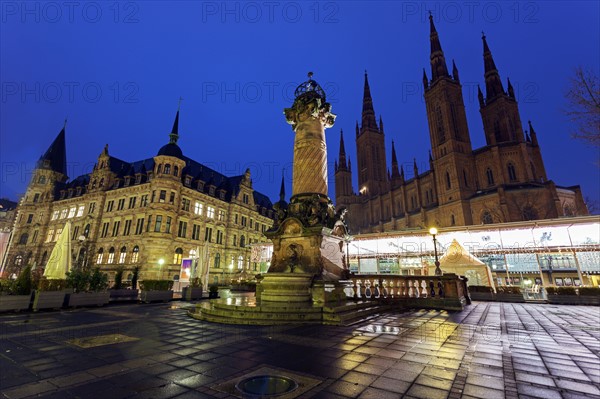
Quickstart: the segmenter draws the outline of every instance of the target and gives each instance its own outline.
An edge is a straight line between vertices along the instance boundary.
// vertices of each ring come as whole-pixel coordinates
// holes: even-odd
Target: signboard
[[[181,264],[180,277],[180,282],[189,282],[190,280],[192,264],[193,260],[191,259],[183,259]]]

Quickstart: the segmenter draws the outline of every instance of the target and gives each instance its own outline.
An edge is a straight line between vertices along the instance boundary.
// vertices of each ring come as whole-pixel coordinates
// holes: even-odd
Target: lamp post
[[[161,258],[158,260],[159,268],[159,277],[157,278],[161,279],[162,278],[163,266],[163,265],[165,262],[163,258]]]
[[[443,274],[441,269],[440,267],[440,263],[438,259],[437,247],[437,243],[436,236],[438,232],[437,228],[433,227],[429,228],[429,233],[432,235],[433,239],[434,248],[435,266],[435,274],[436,276],[440,276]]]

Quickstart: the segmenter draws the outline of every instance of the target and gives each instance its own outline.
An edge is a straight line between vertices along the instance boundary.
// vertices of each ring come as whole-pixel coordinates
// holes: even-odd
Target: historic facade
[[[74,261],[83,264],[100,266],[104,271],[113,272],[122,265],[126,270],[126,277],[136,265],[141,267],[141,278],[172,278],[179,275],[182,259],[195,259],[198,263],[198,275],[209,266],[209,283],[229,280],[257,270],[257,264],[252,262],[249,244],[266,241],[263,233],[273,225],[272,203],[267,196],[253,190],[250,170],[239,176],[227,177],[185,156],[178,145],[179,115],[178,109],[168,143],[160,148],[156,156],[134,162],[124,161],[109,155],[108,144],[100,154],[92,173],[71,179],[67,176],[65,129],[64,127],[39,161],[25,195],[20,202],[13,238],[6,261],[5,274],[16,272],[27,264],[45,266],[55,243],[67,222],[72,222],[72,248]]]
[[[479,88],[478,95],[486,142],[485,147],[472,149],[458,69],[453,61],[450,75],[433,20],[430,15],[431,80],[423,70],[423,82],[431,145],[428,171],[420,172],[415,161],[412,178],[405,178],[404,170],[399,166],[393,141],[391,152],[391,171],[387,165],[383,121],[377,122],[367,76],[365,78],[361,126],[356,125],[358,193],[353,190],[351,162],[345,151],[343,133],[341,137],[339,157],[335,166],[335,191],[337,208],[345,207],[349,210],[347,220],[352,234],[416,228],[470,225],[562,217],[588,214],[579,186],[559,187],[547,177],[536,132],[529,121],[527,130],[523,129],[513,88],[509,79],[505,90],[486,40],[483,35],[483,52],[485,72],[485,95]]]

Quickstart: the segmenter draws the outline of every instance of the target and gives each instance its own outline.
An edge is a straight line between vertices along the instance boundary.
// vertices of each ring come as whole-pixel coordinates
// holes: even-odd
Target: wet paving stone
[[[476,303],[461,312],[441,312],[433,310],[415,310],[402,313],[386,313],[354,326],[288,326],[266,327],[217,325],[190,319],[183,309],[166,304],[110,306],[106,308],[36,314],[0,315],[0,395],[7,398],[46,397],[50,398],[101,397],[119,398],[224,397],[228,395],[213,389],[224,381],[263,367],[277,367],[318,379],[319,383],[300,398],[481,398],[600,398],[600,314],[582,306],[552,306],[537,304]],[[104,346],[85,348],[68,344],[69,339],[81,342],[113,334],[134,338],[129,342],[105,342]]]

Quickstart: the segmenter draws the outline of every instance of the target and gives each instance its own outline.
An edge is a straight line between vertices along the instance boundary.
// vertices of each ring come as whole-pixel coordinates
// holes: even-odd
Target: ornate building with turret
[[[368,78],[365,74],[362,116],[361,124],[356,124],[358,191],[354,191],[351,161],[345,150],[343,131],[340,138],[340,152],[335,164],[335,184],[336,206],[348,208],[347,219],[351,233],[380,232],[411,228],[458,226],[553,218],[588,214],[579,186],[560,187],[547,177],[538,138],[532,124],[528,121],[528,131],[523,129],[514,90],[508,79],[505,90],[484,34],[483,46],[485,94],[478,87],[478,96],[486,143],[482,148],[472,149],[458,69],[453,60],[451,75],[432,19],[430,15],[431,80],[423,70],[423,83],[431,146],[428,171],[419,171],[415,159],[411,178],[405,178],[405,170],[399,165],[393,141],[391,148],[391,170],[386,161],[385,135],[381,116],[377,124]]]
[[[168,143],[160,148],[156,156],[133,162],[127,162],[110,155],[107,144],[102,151],[91,173],[70,179],[67,174],[65,127],[38,161],[26,193],[20,202],[12,240],[5,263],[3,275],[17,274],[26,265],[45,266],[56,242],[67,222],[72,223],[72,256],[75,264],[98,266],[112,275],[120,266],[125,269],[125,278],[138,265],[141,269],[141,279],[161,278],[172,279],[180,274],[182,259],[198,260],[198,274],[209,268],[209,283],[232,279],[241,274],[257,271],[257,264],[251,261],[250,244],[266,241],[263,233],[273,225],[273,207],[269,198],[253,189],[250,170],[239,176],[227,177],[185,156],[177,143],[179,136],[179,113],[178,109]]]

